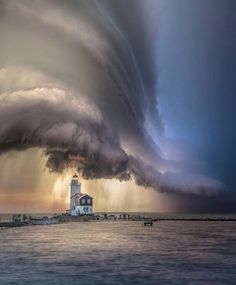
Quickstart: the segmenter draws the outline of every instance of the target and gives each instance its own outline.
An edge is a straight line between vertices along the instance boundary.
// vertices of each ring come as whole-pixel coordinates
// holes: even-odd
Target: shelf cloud
[[[51,172],[62,172],[69,167],[76,168],[82,177],[87,179],[108,178],[116,178],[120,180],[133,180],[139,185],[153,188],[159,191],[214,195],[225,187],[221,182],[203,175],[191,173],[184,173],[181,164],[165,160],[158,140],[164,140],[164,126],[158,109],[156,56],[154,51],[157,43],[153,39],[153,32],[148,27],[144,1],[130,0],[129,4],[132,8],[132,19],[127,8],[127,1],[68,1],[25,1],[0,0],[0,33],[5,40],[1,43],[0,76],[0,154],[13,150],[20,151],[35,147],[42,149],[47,159],[46,165]],[[153,1],[149,5],[155,5]]]
[[[48,158],[46,166],[53,172],[62,172],[69,167],[73,167],[77,169],[81,176],[86,179],[111,178],[116,178],[120,180],[129,180],[133,179],[137,184],[146,187],[151,187],[159,191],[165,191],[169,192],[176,191],[188,191],[192,192],[189,187],[175,185],[169,177],[161,174],[158,170],[139,159],[135,158],[127,153],[121,146],[118,134],[110,123],[106,121],[98,107],[84,96],[71,90],[62,83],[44,75],[44,74],[28,69],[23,69],[5,68],[0,71],[0,83],[1,87],[0,106],[0,119],[2,123],[0,127],[0,138],[1,154],[11,150],[17,150],[21,151],[29,148],[36,147],[43,149],[45,154]],[[214,188],[221,188],[220,183],[214,183]],[[204,188],[205,182],[200,186]]]

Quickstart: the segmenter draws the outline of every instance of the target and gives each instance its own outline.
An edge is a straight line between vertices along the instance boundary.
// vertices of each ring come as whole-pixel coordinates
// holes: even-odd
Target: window
[[[91,204],[91,199],[89,197],[87,200],[88,205],[89,204]]]
[[[89,211],[88,207],[84,207],[84,212],[88,212]]]
[[[82,204],[85,204],[85,200],[84,197],[81,201]]]

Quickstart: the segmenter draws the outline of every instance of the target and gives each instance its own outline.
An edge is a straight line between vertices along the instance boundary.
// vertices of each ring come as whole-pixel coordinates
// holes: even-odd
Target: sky
[[[160,74],[159,89],[162,114],[166,124],[166,135],[174,140],[181,141],[191,144],[194,158],[198,157],[207,163],[205,172],[216,177],[228,185],[235,186],[235,158],[236,153],[234,149],[235,139],[235,96],[236,84],[234,75],[236,66],[236,57],[235,53],[236,43],[235,30],[236,18],[234,14],[236,4],[232,1],[189,1],[180,0],[176,1],[161,1],[161,8],[162,22],[159,51],[159,60]]]
[[[140,0],[126,0],[56,1],[0,0],[0,35],[3,40],[0,47],[0,212],[17,211],[41,212],[64,211],[68,206],[70,178],[75,171],[79,174],[83,190],[94,197],[96,211],[225,212],[236,211],[235,174],[235,101],[234,92],[236,88],[234,79],[236,38],[234,29],[236,22],[234,1]]]

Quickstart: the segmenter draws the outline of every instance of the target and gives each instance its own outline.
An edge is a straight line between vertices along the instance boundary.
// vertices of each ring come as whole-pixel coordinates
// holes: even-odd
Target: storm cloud
[[[157,78],[156,59],[154,55],[155,43],[152,33],[148,28],[146,20],[147,16],[143,1],[131,0],[128,5],[132,8],[132,19],[127,8],[127,1],[69,1],[66,5],[64,1],[1,1],[0,3],[0,33],[5,40],[1,43],[0,76],[0,153],[16,150],[22,151],[34,147],[41,148],[48,159],[46,165],[52,172],[62,172],[69,167],[76,168],[82,177],[87,179],[108,178],[116,178],[120,180],[133,180],[139,185],[153,188],[159,191],[192,193],[212,195],[225,186],[218,181],[200,174],[182,174],[181,167],[174,174],[168,169],[173,162],[164,160],[157,138],[162,140],[164,127],[159,113],[156,92]],[[164,166],[165,171],[160,172]]]

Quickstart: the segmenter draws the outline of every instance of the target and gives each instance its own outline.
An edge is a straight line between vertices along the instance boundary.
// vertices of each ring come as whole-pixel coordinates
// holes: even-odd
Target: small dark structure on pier
[[[123,213],[119,215],[119,219],[128,220],[130,219],[130,215],[125,213]]]
[[[151,220],[145,220],[147,221],[143,221],[143,226],[153,226],[153,221]]]

